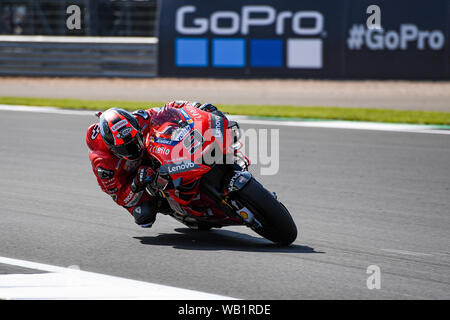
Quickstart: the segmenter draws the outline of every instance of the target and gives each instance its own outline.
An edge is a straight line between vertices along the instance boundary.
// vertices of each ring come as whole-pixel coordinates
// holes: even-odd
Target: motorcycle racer
[[[190,105],[204,111],[216,113],[223,115],[216,107],[210,104],[201,104],[197,102],[181,101],[173,101],[166,104],[160,109],[139,110],[131,113],[119,108],[111,108],[102,113],[98,113],[99,121],[88,128],[86,135],[86,142],[89,149],[89,158],[91,162],[93,171],[102,190],[109,195],[118,205],[123,207],[133,216],[135,223],[145,228],[152,227],[158,212],[167,213],[170,208],[166,200],[159,197],[153,197],[145,192],[145,187],[153,181],[156,172],[151,168],[144,146],[144,142],[151,129],[151,118],[158,112],[162,112],[169,107],[180,108]]]

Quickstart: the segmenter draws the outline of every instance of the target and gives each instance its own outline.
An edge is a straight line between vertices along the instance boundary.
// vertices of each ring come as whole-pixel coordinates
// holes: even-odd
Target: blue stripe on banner
[[[252,39],[250,42],[250,59],[252,67],[283,67],[283,40],[277,39]]]
[[[183,67],[207,67],[209,59],[208,58],[208,38],[177,38],[175,41],[175,60],[176,66]]]
[[[213,39],[212,46],[212,63],[214,67],[241,67],[241,68],[246,66],[246,44],[245,39],[237,38],[229,39],[225,39],[217,38]]]

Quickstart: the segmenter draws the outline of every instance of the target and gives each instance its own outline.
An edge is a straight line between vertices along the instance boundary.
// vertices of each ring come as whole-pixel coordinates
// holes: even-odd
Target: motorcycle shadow
[[[195,250],[207,250],[218,251],[222,250],[239,251],[264,252],[301,253],[325,253],[317,250],[311,247],[307,246],[292,244],[289,246],[283,246],[275,244],[263,238],[251,236],[247,234],[227,230],[215,229],[208,231],[200,231],[187,228],[178,228],[174,230],[178,233],[161,233],[155,236],[133,237],[138,240],[143,244],[148,245],[154,245],[171,246],[176,249]]]

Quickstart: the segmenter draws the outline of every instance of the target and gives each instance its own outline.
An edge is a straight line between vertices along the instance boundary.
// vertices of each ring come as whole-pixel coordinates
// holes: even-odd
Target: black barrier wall
[[[255,77],[360,78],[410,79],[450,79],[450,57],[448,44],[449,38],[450,0],[301,0],[297,1],[283,0],[250,0],[246,1],[204,0],[173,0],[160,2],[159,47],[159,76],[233,77],[248,78]],[[366,12],[370,4],[380,7],[381,29],[369,29],[366,23],[371,14]]]

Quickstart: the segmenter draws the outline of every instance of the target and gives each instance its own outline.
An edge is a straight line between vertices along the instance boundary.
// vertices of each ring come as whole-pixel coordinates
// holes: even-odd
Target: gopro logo
[[[285,32],[285,25],[290,20],[290,24],[293,32],[298,35],[316,35],[321,33],[323,29],[324,21],[323,15],[319,12],[315,11],[300,11],[295,13],[290,11],[283,11],[278,14],[272,6],[261,5],[243,6],[240,14],[233,11],[219,11],[213,12],[209,18],[194,18],[192,22],[193,26],[189,27],[185,25],[186,19],[186,15],[197,11],[196,7],[187,5],[179,8],[176,13],[176,29],[178,33],[185,35],[201,35],[209,31],[216,35],[234,35],[238,33],[244,35],[248,35],[251,27],[257,27],[274,25],[276,35],[283,35]],[[312,26],[302,26],[302,21],[306,19],[313,21]],[[227,26],[222,25],[225,20],[229,22]]]
[[[277,12],[273,7],[265,5],[252,5],[242,6],[240,12],[232,11],[215,11],[208,17],[199,17],[195,15],[197,8],[191,4],[177,8],[176,15],[175,28],[178,33],[185,36],[198,36],[196,37],[182,37],[175,39],[175,65],[181,67],[244,68],[248,67],[261,68],[279,68],[286,67],[292,69],[319,69],[323,67],[322,46],[323,40],[320,38],[324,32],[324,18],[321,12],[315,11],[285,11]],[[245,36],[250,35],[254,29],[262,27],[271,27],[275,36],[271,38],[263,38],[247,39],[243,37],[223,37],[239,35]],[[282,38],[288,28],[301,38]],[[209,32],[215,36],[223,36],[211,38],[198,37]]]

